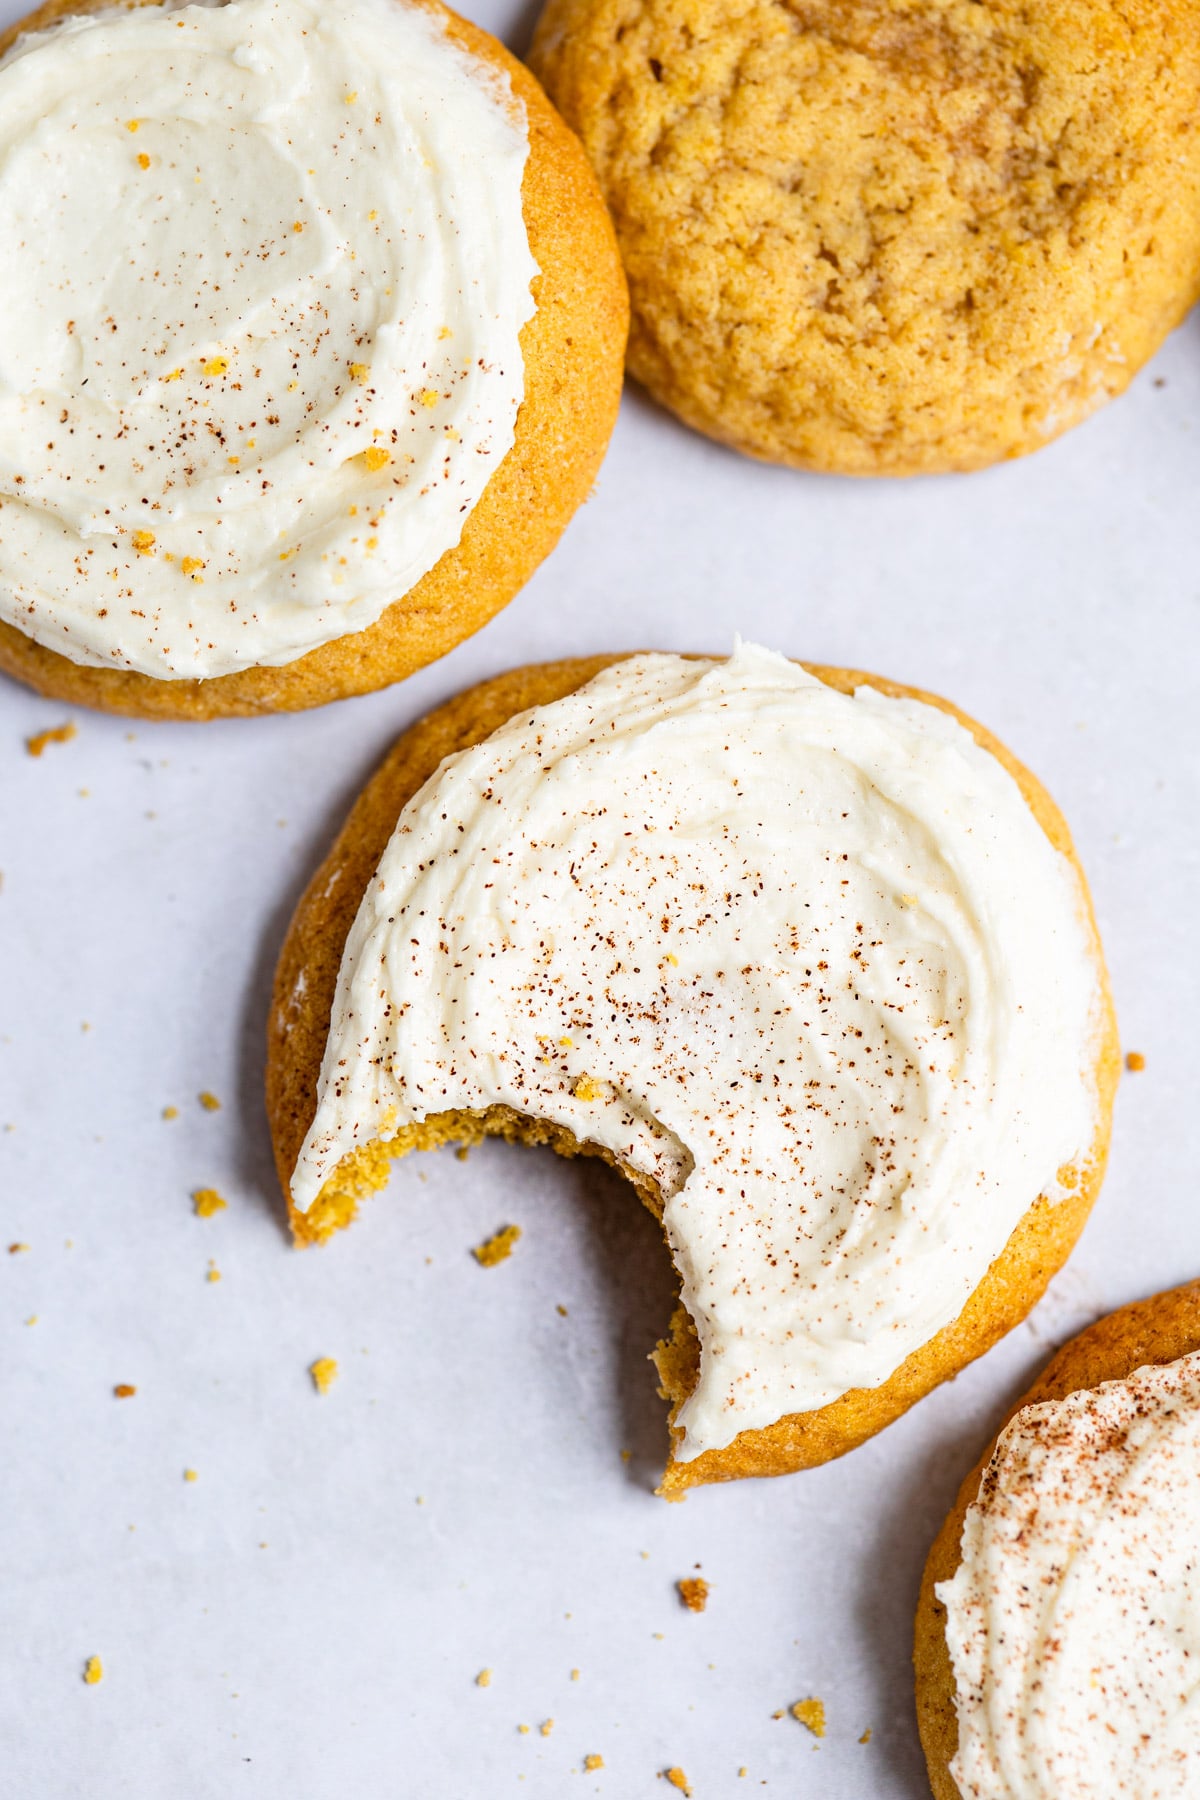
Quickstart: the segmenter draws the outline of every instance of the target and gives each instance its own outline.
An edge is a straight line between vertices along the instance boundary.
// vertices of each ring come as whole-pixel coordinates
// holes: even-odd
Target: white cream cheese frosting
[[[957,1686],[959,1745],[950,1769],[966,1800],[1188,1800],[1200,1784],[1200,1353],[1170,1364],[1144,1368],[1127,1379],[1021,1410],[1002,1434],[963,1528],[961,1564],[953,1579],[935,1590],[948,1612],[947,1639]]]
[[[531,255],[520,203],[528,130],[507,81],[451,42],[432,14],[402,0],[229,0],[226,5],[146,6],[73,18],[17,42],[0,68],[0,618],[73,661],[167,678],[214,677],[257,664],[279,664],[373,623],[459,541],[464,522],[511,445],[525,381],[519,331],[533,312]]]
[[[699,1385],[682,1410],[683,1460],[753,1429],[880,1382],[958,1313],[1026,1210],[1087,1152],[1093,1135],[1097,967],[1075,872],[1044,836],[1010,774],[941,710],[869,690],[843,696],[777,654],[742,644],[728,660],[642,655],[615,665],[570,697],[513,719],[480,745],[451,757],[404,809],[345,945],[313,1122],[291,1183],[295,1205],[305,1211],[347,1153],[434,1113],[500,1104],[561,1124],[656,1181],[665,1201],[664,1224],[702,1349]]]

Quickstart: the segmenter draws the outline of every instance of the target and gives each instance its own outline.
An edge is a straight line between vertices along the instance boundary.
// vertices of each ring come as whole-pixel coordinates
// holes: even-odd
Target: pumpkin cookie
[[[280,959],[269,1029],[268,1103],[279,1175],[301,1243],[328,1237],[409,1150],[497,1135],[603,1157],[623,1172],[661,1220],[681,1281],[681,1303],[657,1362],[672,1412],[673,1453],[664,1488],[809,1466],[851,1449],[989,1346],[1025,1314],[1074,1243],[1103,1177],[1117,1056],[1102,955],[1066,827],[1044,791],[998,742],[942,701],[854,671],[805,668],[745,644],[726,660],[647,655],[525,668],[462,694],[404,735],[367,788],[299,906]]]
[[[531,63],[585,145],[613,213],[633,299],[629,370],[688,424],[749,454],[799,467],[864,475],[974,469],[1036,449],[1121,392],[1200,293],[1200,3],[1196,0],[736,0],[548,0],[534,42]]]
[[[610,221],[581,149],[531,76],[497,42],[432,0],[229,0],[219,6],[49,4],[0,39],[0,318],[6,403],[0,423],[0,667],[54,698],[145,716],[203,718],[301,708],[389,684],[444,653],[490,618],[526,581],[590,491],[618,409],[628,302]]]
[[[1192,1702],[1200,1610],[1195,1574],[1200,1548],[1200,1284],[1194,1283],[1123,1308],[1069,1341],[1020,1401],[966,1480],[927,1561],[917,1615],[914,1653],[918,1717],[935,1800],[1061,1800],[1068,1795],[1184,1796],[1195,1791],[1200,1765],[1200,1729]]]

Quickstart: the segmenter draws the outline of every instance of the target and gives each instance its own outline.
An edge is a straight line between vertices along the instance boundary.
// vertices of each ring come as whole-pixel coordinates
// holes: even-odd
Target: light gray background
[[[152,726],[77,713],[78,738],[32,761],[23,740],[70,711],[0,682],[0,1240],[30,1247],[0,1260],[0,1792],[6,1800],[491,1800],[494,1795],[664,1795],[659,1770],[681,1764],[701,1800],[768,1791],[805,1800],[913,1800],[927,1793],[912,1711],[908,1636],[922,1558],[960,1479],[1005,1405],[1063,1337],[1111,1306],[1198,1273],[1197,918],[1200,319],[1192,318],[1123,400],[1038,457],[971,478],[856,484],[760,467],[704,442],[630,392],[596,493],[538,577],[492,626],[404,687],[304,716],[193,727]],[[263,1026],[274,957],[291,907],[362,781],[400,728],[466,683],[528,660],[646,645],[720,651],[737,631],[795,655],[863,666],[944,692],[996,730],[1048,782],[1070,819],[1093,884],[1127,1045],[1145,1051],[1149,1068],[1122,1085],[1109,1183],[1075,1258],[1031,1320],[983,1362],[844,1462],[787,1480],[704,1490],[675,1507],[652,1497],[666,1434],[647,1354],[668,1316],[673,1283],[656,1226],[607,1171],[501,1147],[409,1160],[353,1231],[324,1251],[293,1253],[283,1232],[262,1107]],[[525,1233],[509,1263],[484,1272],[468,1248],[509,1220]],[[825,1698],[830,1730],[819,1746],[780,1709],[811,1693]],[[683,1613],[672,1584],[700,1564],[713,1589],[706,1615]],[[529,20],[497,0],[471,10],[521,48]],[[318,1399],[305,1371],[320,1354],[340,1360],[341,1381]],[[188,1194],[217,1184],[229,1210],[198,1221]],[[89,1654],[104,1658],[102,1685],[80,1681]]]

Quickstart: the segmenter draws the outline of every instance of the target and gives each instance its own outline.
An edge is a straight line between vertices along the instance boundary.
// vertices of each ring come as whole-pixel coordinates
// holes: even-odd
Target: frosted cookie
[[[966,1481],[928,1559],[916,1623],[915,1657],[919,1727],[937,1800],[1185,1800],[1200,1786],[1200,1720],[1194,1700],[1200,1639],[1200,1283],[1121,1309],[1067,1343],[1021,1401]]]
[[[649,655],[527,668],[462,694],[403,737],[368,787],[300,905],[281,956],[270,1022],[268,1098],[279,1172],[299,1240],[327,1237],[406,1151],[493,1133],[601,1156],[623,1171],[661,1219],[681,1283],[681,1305],[657,1361],[673,1416],[668,1493],[703,1480],[787,1471],[834,1457],[880,1428],[1022,1318],[1073,1244],[1102,1179],[1117,1060],[1100,946],[1064,823],[1043,790],[994,739],[942,702],[853,671],[805,669],[765,650],[743,645],[727,660]]]
[[[608,215],[578,145],[530,75],[493,39],[431,0],[229,0],[223,5],[66,6],[53,0],[0,41],[0,668],[55,697],[133,714],[201,718],[305,707],[391,683],[450,649],[507,603],[550,549],[591,486],[616,416],[628,304]]]
[[[1200,293],[1200,0],[738,0],[645,0],[547,0],[530,61],[587,150],[613,213],[633,299],[629,370],[687,423],[749,454],[801,467],[866,475],[974,469],[1037,449],[1121,391]]]

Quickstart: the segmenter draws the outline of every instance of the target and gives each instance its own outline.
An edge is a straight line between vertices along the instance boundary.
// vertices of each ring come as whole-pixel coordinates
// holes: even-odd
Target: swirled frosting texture
[[[512,720],[480,745],[450,758],[404,810],[346,943],[316,1110],[291,1190],[304,1210],[348,1151],[434,1113],[500,1103],[560,1123],[655,1180],[665,1200],[665,1226],[702,1348],[700,1383],[682,1411],[683,1459],[859,1386],[875,1386],[958,1312],[1027,1208],[1089,1147],[1095,1111],[1089,1072],[1097,981],[1078,885],[1002,766],[940,710],[866,690],[844,696],[771,652],[743,645],[726,661],[643,655],[616,665],[570,697]]]
[[[1177,1800],[1196,1793],[1200,1772],[1200,1389],[1200,1352],[1171,1364],[1141,1369],[1128,1379],[1023,1409],[1003,1432],[963,1528],[961,1564],[953,1579],[936,1589],[948,1612],[947,1636],[957,1687],[959,1746],[950,1770],[967,1800]]]
[[[524,380],[519,330],[532,313],[533,264],[520,206],[528,133],[506,82],[451,43],[431,14],[399,0],[230,0],[227,5],[147,6],[72,19],[19,42],[0,67],[0,617],[74,661],[168,678],[219,676],[253,664],[280,664],[374,622],[448,551],[512,441]]]

